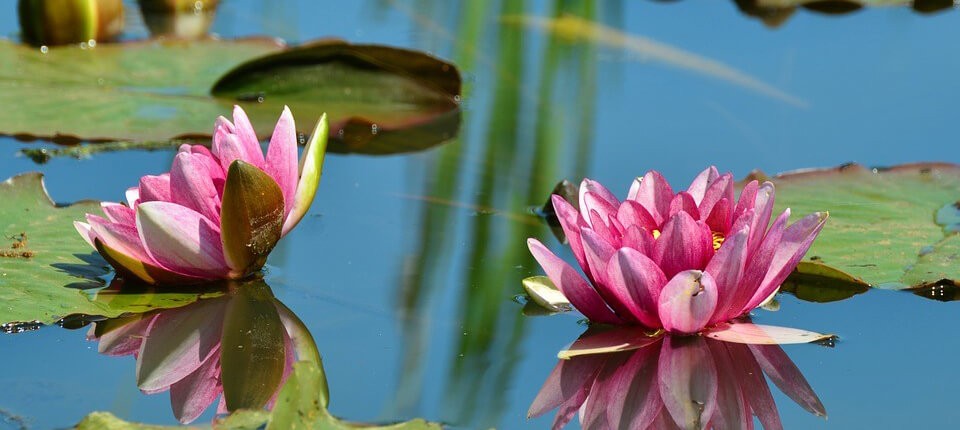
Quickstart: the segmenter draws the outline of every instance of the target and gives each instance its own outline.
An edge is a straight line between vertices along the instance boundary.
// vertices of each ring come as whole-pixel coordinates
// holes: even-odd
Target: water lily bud
[[[218,0],[138,0],[145,24],[153,37],[171,37],[183,39],[193,39],[202,37],[207,34],[215,16]]]
[[[95,41],[108,41],[117,37],[123,29],[124,24],[122,0],[19,0],[18,11],[23,40],[34,45],[57,45]]]

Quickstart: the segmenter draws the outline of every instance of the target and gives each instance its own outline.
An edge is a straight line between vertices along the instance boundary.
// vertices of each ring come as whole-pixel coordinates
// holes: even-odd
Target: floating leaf
[[[269,137],[284,105],[289,105],[302,124],[313,124],[323,111],[330,113],[332,152],[397,153],[424,149],[451,139],[459,130],[459,73],[453,65],[415,51],[368,45],[351,45],[341,41],[320,41],[283,51],[283,46],[272,39],[258,39],[178,41],[174,40],[134,42],[98,45],[95,49],[81,49],[74,46],[52,47],[45,52],[0,39],[0,104],[19,106],[0,117],[0,133],[25,139],[40,138],[68,144],[85,141],[163,142],[180,138],[210,139],[214,118],[229,112],[234,103],[243,106],[263,140]],[[210,92],[217,82],[215,96]]]
[[[775,345],[822,342],[829,341],[836,339],[836,335],[822,334],[800,329],[755,324],[743,322],[732,322],[706,331],[703,336],[728,342],[757,345]]]
[[[458,100],[462,83],[456,66],[420,52],[378,45],[353,45],[339,40],[324,40],[306,44],[247,62],[231,70],[214,84],[212,92],[215,96],[239,101],[258,100],[258,109],[279,112],[286,104],[302,118],[314,119],[326,111],[330,116],[331,142],[329,151],[380,154],[414,151],[434,146],[455,136],[459,127],[460,116]]]
[[[212,297],[222,294],[215,288],[195,288],[172,291],[157,291],[152,289],[121,287],[119,280],[107,288],[92,294],[84,291],[104,286],[101,277],[109,273],[109,265],[78,235],[71,222],[82,219],[86,213],[100,213],[99,202],[83,201],[67,206],[56,206],[45,191],[41,173],[28,173],[11,178],[0,184],[0,238],[0,324],[31,322],[51,324],[68,315],[82,315],[114,317],[127,313],[141,313],[156,309],[183,306],[204,297]]]
[[[790,206],[795,219],[811,212],[828,210],[831,218],[808,252],[805,261],[819,263],[832,267],[835,271],[819,273],[826,278],[836,279],[839,284],[859,283],[882,288],[900,288],[960,280],[960,239],[945,215],[939,218],[945,225],[936,223],[937,213],[960,198],[960,164],[907,164],[884,169],[869,169],[853,164],[831,169],[801,171],[779,175],[771,179],[776,185],[777,211]],[[762,174],[754,174],[762,179]]]
[[[263,39],[184,41],[149,41],[99,45],[94,49],[81,49],[74,46],[52,47],[46,52],[0,39],[0,104],[19,106],[0,115],[0,133],[28,138],[33,137],[65,142],[108,140],[159,141],[182,136],[209,136],[213,130],[213,119],[231,111],[231,102],[207,97],[211,84],[230,68],[246,60],[283,49],[275,40]],[[260,128],[261,133],[270,133],[273,123]],[[271,112],[274,123],[280,111]]]

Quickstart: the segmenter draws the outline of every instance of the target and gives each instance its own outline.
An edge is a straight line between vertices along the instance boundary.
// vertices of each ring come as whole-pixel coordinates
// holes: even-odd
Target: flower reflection
[[[553,429],[563,428],[577,412],[584,429],[734,429],[753,428],[755,415],[764,429],[779,429],[783,427],[771,392],[763,374],[785,394],[806,410],[818,416],[827,416],[824,406],[796,366],[778,345],[760,345],[725,342],[698,336],[679,337],[675,336],[648,337],[638,329],[602,330],[590,329],[567,352],[574,351],[573,356],[559,361],[530,407],[528,415],[535,418],[557,408]]]
[[[230,284],[225,294],[219,297],[201,300],[186,306],[96,322],[88,334],[88,339],[99,341],[98,352],[113,356],[133,355],[136,359],[137,385],[146,395],[169,391],[174,416],[182,423],[191,423],[219,398],[218,413],[244,409],[257,409],[272,405],[280,388],[298,359],[320,361],[311,337],[299,319],[274,297],[269,287],[261,280],[240,284]]]

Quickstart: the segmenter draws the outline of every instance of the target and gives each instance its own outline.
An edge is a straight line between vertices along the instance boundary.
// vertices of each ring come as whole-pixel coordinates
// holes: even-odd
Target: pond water
[[[825,15],[802,9],[773,29],[726,1],[503,1],[362,0],[357,2],[224,0],[212,30],[225,37],[268,34],[294,43],[332,35],[354,42],[382,43],[427,51],[457,64],[464,76],[463,119],[458,138],[423,152],[394,156],[329,155],[317,199],[304,222],[270,255],[265,278],[275,295],[308,326],[323,357],[334,415],[354,421],[389,422],[420,417],[456,428],[548,428],[555,412],[527,420],[527,410],[557,361],[556,353],[583,333],[576,314],[526,318],[513,297],[522,292],[521,279],[541,272],[526,249],[526,237],[539,237],[554,250],[561,246],[530,209],[543,204],[558,180],[591,177],[609,185],[623,197],[632,178],[654,168],[680,186],[709,164],[742,177],[755,168],[769,173],[855,162],[873,167],[925,160],[959,162],[957,116],[960,111],[960,56],[954,55],[960,35],[960,15],[951,10],[925,16],[906,7],[870,7],[847,15]],[[960,345],[949,332],[960,320],[957,306],[899,292],[875,290],[838,302],[818,305],[781,294],[779,312],[755,311],[755,322],[839,334],[837,346],[795,345],[782,347],[824,404],[829,420],[809,414],[774,386],[770,388],[785,428],[952,428],[960,425],[960,378],[952,370]],[[101,355],[83,331],[44,326],[41,330],[0,336],[1,428],[69,428],[91,411],[109,411],[126,420],[176,425],[167,394],[146,395],[137,390],[134,359]],[[41,166],[16,153],[21,149],[53,145],[0,137],[0,177],[27,171],[43,171],[50,196],[60,203],[88,198],[116,201],[141,175],[166,171],[174,153],[169,151],[100,153],[86,159],[55,158]],[[588,18],[630,38],[590,39],[557,36],[535,20],[564,14]],[[0,15],[0,34],[16,37],[17,25],[12,1]],[[131,17],[133,36],[146,34],[136,15]],[[215,415],[212,407],[196,423],[206,423]],[[666,46],[651,51],[649,41]]]

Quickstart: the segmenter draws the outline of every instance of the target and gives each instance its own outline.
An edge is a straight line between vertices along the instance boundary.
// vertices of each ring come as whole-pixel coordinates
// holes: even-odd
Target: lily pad
[[[101,277],[109,273],[109,267],[75,231],[72,221],[83,219],[86,213],[100,213],[99,202],[83,201],[67,206],[57,206],[45,191],[42,174],[29,173],[14,177],[0,183],[0,236],[0,323],[13,328],[19,323],[51,324],[66,316],[79,314],[113,317],[128,313],[138,313],[160,308],[178,307],[218,293],[214,290],[204,291],[180,291],[168,293],[145,290],[120,289],[119,283],[92,294],[89,290],[105,286]]]
[[[924,163],[902,165],[881,169],[870,169],[854,164],[829,169],[800,171],[769,178],[757,173],[751,176],[775,182],[777,211],[789,206],[795,219],[812,212],[826,210],[830,212],[830,219],[801,264],[800,271],[813,270],[809,264],[822,264],[836,270],[832,273],[819,274],[844,284],[858,283],[881,288],[900,289],[944,282],[960,283],[960,238],[950,217],[936,217],[945,206],[954,204],[960,197],[960,165]]]
[[[324,40],[306,44],[244,63],[230,71],[213,85],[212,92],[215,96],[240,102],[254,100],[259,101],[257,111],[279,112],[285,104],[301,117],[317,118],[326,111],[330,117],[331,137],[330,151],[381,154],[413,151],[428,148],[453,138],[458,131],[460,119],[459,98],[461,83],[459,72],[454,65],[420,52],[378,45],[355,45],[336,40]],[[252,113],[255,126],[259,115]]]
[[[213,120],[238,104],[245,108],[262,139],[269,138],[283,105],[289,105],[302,124],[312,124],[325,111],[331,120],[331,152],[394,153],[423,149],[449,140],[459,131],[459,72],[450,64],[418,52],[371,45],[353,45],[327,39],[286,50],[274,39],[254,38],[236,40],[148,41],[99,45],[89,50],[70,45],[39,50],[0,39],[0,103],[19,106],[0,117],[0,133],[24,139],[46,139],[61,143],[122,141],[129,142],[162,142],[186,138],[208,139],[213,130]]]

